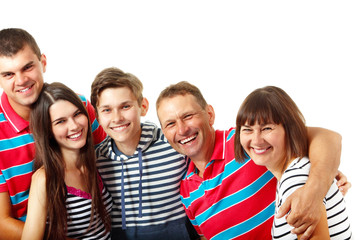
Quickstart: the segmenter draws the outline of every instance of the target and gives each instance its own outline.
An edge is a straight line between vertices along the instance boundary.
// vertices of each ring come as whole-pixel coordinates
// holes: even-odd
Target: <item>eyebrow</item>
[[[34,61],[31,61],[26,64],[21,68],[22,70],[25,69],[25,68],[31,66],[29,65],[34,65]]]

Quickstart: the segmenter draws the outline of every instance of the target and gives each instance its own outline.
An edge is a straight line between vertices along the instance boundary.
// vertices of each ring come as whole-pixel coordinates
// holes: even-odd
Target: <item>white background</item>
[[[155,108],[155,101],[160,91],[170,84],[185,80],[197,85],[202,91],[209,104],[214,106],[216,114],[216,128],[225,129],[234,126],[237,110],[244,98],[254,89],[268,85],[273,85],[283,88],[298,105],[305,116],[308,126],[319,126],[339,132],[342,136],[342,156],[340,168],[354,185],[345,198],[355,237],[360,235],[357,225],[360,210],[355,201],[359,188],[359,172],[360,100],[358,84],[360,77],[360,5],[358,1],[211,1],[69,1],[13,1],[1,1],[0,28],[15,27],[24,28],[34,36],[49,62],[45,78],[47,82],[60,81],[89,97],[91,83],[98,72],[107,67],[115,66],[138,77],[144,84],[144,95],[150,100],[150,109],[145,119],[158,123]]]

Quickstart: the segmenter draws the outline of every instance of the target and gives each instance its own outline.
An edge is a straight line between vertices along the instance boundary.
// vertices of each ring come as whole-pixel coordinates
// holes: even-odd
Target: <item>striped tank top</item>
[[[93,220],[94,221],[90,222],[91,216],[91,195],[83,191],[67,186],[67,197],[66,202],[68,215],[67,230],[67,237],[77,239],[89,239],[106,240],[110,239],[110,232],[106,232],[106,228],[102,221],[96,213]],[[110,213],[112,206],[112,200],[111,196],[105,187],[104,188],[101,183],[102,191],[102,196],[105,208],[108,213]]]

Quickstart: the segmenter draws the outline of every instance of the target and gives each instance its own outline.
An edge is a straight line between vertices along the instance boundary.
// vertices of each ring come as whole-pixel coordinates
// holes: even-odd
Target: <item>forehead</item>
[[[107,88],[101,91],[99,95],[98,102],[98,106],[103,105],[111,105],[119,102],[130,101],[135,101],[137,100],[135,96],[131,90],[127,87],[117,87],[115,88]]]
[[[23,67],[25,65],[29,62],[38,60],[37,56],[36,55],[31,48],[27,45],[25,45],[24,48],[17,52],[15,55],[11,56],[0,56],[0,70],[1,72],[6,71],[8,71]]]
[[[75,113],[74,112],[78,110],[78,108],[72,103],[68,101],[64,100],[59,100],[50,106],[49,112],[51,120],[53,120],[64,117],[71,116]]]
[[[165,121],[173,118],[180,117],[187,112],[200,111],[202,110],[201,106],[199,105],[194,96],[190,94],[185,94],[187,95],[178,95],[173,97],[167,98],[162,99],[158,107],[158,113],[160,121]]]

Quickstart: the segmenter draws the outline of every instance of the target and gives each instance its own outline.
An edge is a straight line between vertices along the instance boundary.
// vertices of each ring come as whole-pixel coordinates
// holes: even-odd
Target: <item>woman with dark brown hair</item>
[[[37,101],[33,106],[31,114],[30,125],[35,141],[36,149],[36,158],[34,164],[35,172],[33,176],[30,191],[27,217],[23,233],[22,239],[110,239],[110,218],[109,213],[112,206],[111,196],[103,185],[96,168],[96,160],[89,118],[85,107],[78,95],[61,83],[45,84]]]
[[[307,131],[304,117],[298,108],[295,103],[285,91],[277,87],[271,86],[257,89],[250,93],[244,101],[239,109],[236,122],[235,145],[235,158],[241,161],[246,159],[247,155],[258,165],[265,166],[277,179],[276,205],[275,208],[276,213],[289,196],[297,189],[305,185],[309,175],[311,164],[307,156],[308,148]],[[320,221],[317,225],[310,239],[351,239],[352,235],[349,221],[343,197],[336,185],[334,180],[323,201]],[[271,232],[273,239],[296,239],[302,237],[291,232],[293,227],[288,224],[285,216],[280,218],[275,217]]]

